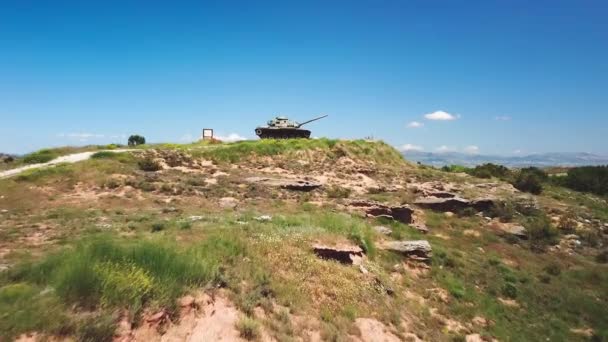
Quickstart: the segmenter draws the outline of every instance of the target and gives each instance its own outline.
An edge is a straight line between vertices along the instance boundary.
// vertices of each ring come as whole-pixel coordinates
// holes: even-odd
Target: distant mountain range
[[[608,165],[608,156],[604,156],[590,153],[565,152],[534,154],[523,156],[504,156],[492,155],[470,154],[455,152],[435,153],[416,151],[407,151],[402,153],[406,159],[428,165],[439,167],[446,165],[454,165],[473,166],[485,163],[492,163],[499,164],[510,167],[518,167],[535,166],[539,167],[560,166]]]

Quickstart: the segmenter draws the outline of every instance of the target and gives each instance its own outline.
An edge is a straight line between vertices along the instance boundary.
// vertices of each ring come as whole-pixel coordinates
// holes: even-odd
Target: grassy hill
[[[320,140],[249,141],[227,144],[147,145],[128,153],[96,153],[89,161],[30,171],[0,181],[0,316],[0,340],[10,340],[27,333],[42,337],[107,340],[117,337],[139,340],[160,340],[161,336],[195,336],[213,317],[203,314],[208,307],[218,308],[222,298],[234,309],[215,310],[230,323],[224,333],[234,332],[238,338],[269,341],[360,340],[371,341],[382,336],[388,340],[462,341],[476,337],[504,341],[580,341],[608,339],[608,277],[605,255],[608,204],[605,198],[578,193],[551,184],[539,195],[524,194],[498,179],[482,179],[412,164],[383,142]],[[432,193],[442,196],[448,193],[469,199],[491,198],[493,205],[481,211],[470,208],[452,211],[424,209],[414,203]],[[415,219],[408,223],[367,215],[354,202],[390,207],[409,206]],[[433,248],[431,259],[426,262],[385,248],[393,241],[427,240]],[[314,245],[360,248],[364,261],[353,263],[318,257]],[[505,227],[525,227],[522,237],[505,233]],[[314,184],[304,191],[289,184]]]

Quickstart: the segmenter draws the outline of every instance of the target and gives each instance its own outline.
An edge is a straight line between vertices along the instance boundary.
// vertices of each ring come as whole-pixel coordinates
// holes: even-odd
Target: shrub
[[[542,178],[534,171],[530,171],[523,168],[517,175],[513,181],[512,184],[514,187],[521,191],[527,192],[539,195],[542,191]]]
[[[466,172],[464,173],[471,171],[471,168],[466,167],[461,165],[452,165],[446,166],[448,165],[441,167],[441,170],[447,172],[451,172],[455,173]]]
[[[496,201],[492,207],[485,213],[488,217],[497,218],[502,222],[511,222],[516,214],[517,213],[515,207],[513,203],[509,201]]]
[[[328,197],[331,198],[348,198],[350,195],[352,191],[351,189],[338,186],[333,186],[326,191]]]
[[[59,155],[54,151],[48,149],[44,149],[36,152],[31,153],[23,157],[22,161],[26,164],[30,164],[45,163],[50,161],[58,157]]]
[[[608,195],[608,165],[604,166],[592,166],[578,167],[570,169],[565,177],[554,177],[552,178],[556,183],[561,184],[576,191],[589,192],[599,195]]]
[[[100,314],[88,318],[81,322],[77,331],[78,339],[80,341],[87,342],[108,341],[113,341],[114,334],[116,329],[116,320],[112,315],[106,314]]]
[[[557,243],[557,239],[558,233],[555,227],[552,226],[549,220],[546,216],[537,216],[539,217],[534,217],[529,220],[526,226],[528,237],[531,243],[533,248],[537,249],[542,250],[548,245],[553,245]]]
[[[608,249],[604,249],[606,250],[601,251],[595,258],[598,263],[604,263],[602,264],[608,263]]]
[[[518,294],[517,288],[512,283],[506,282],[508,283],[505,283],[502,289],[502,294],[507,297],[513,299],[517,297],[517,292]]]
[[[255,320],[249,317],[245,317],[237,322],[236,327],[238,330],[241,337],[248,340],[252,340],[257,339],[260,335],[260,327],[259,323]]]
[[[2,341],[13,341],[20,333],[33,331],[55,333],[63,333],[68,332],[72,327],[72,322],[64,313],[65,308],[58,298],[51,292],[43,292],[35,286],[20,282],[0,287],[0,333]]]
[[[488,178],[495,177],[503,179],[510,175],[510,170],[504,166],[491,163],[487,163],[485,164],[476,166],[476,167],[468,171],[470,175],[480,178]]]
[[[466,207],[461,209],[457,211],[458,216],[463,217],[471,217],[476,215],[477,213],[477,212],[474,208],[470,207]]]
[[[576,220],[576,216],[573,213],[569,212],[561,216],[558,223],[558,228],[562,231],[566,233],[571,233],[575,231],[578,225]]]
[[[129,146],[133,146],[142,145],[146,143],[146,141],[145,137],[138,135],[131,135],[128,139],[128,144]]]
[[[93,159],[106,159],[113,158],[116,154],[116,153],[108,151],[102,151],[94,153],[91,157]]]
[[[556,263],[552,263],[544,267],[544,271],[548,274],[553,276],[557,276],[561,274],[561,270],[560,266]]]
[[[160,222],[152,224],[151,229],[152,232],[158,232],[164,230],[166,227],[164,223]]]
[[[140,169],[144,171],[153,172],[158,171],[162,169],[161,165],[156,161],[150,158],[146,158],[139,161],[138,160],[138,165]]]

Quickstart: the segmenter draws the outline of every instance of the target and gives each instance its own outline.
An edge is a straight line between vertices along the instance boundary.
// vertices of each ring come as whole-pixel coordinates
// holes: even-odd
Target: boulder
[[[359,246],[353,245],[346,245],[344,244],[331,246],[320,244],[314,244],[313,249],[314,253],[319,257],[323,259],[329,259],[338,261],[345,264],[360,264],[363,257],[364,257],[363,250]]]
[[[364,210],[366,216],[378,218],[379,217],[383,217],[395,220],[406,224],[410,224],[414,221],[412,217],[414,210],[407,205],[390,206],[379,202],[366,200],[353,200],[347,205]]]
[[[257,221],[262,222],[268,222],[272,220],[272,217],[269,215],[263,215],[253,218]]]
[[[260,184],[270,186],[279,187],[283,189],[293,190],[298,191],[311,191],[320,187],[322,187],[320,183],[304,179],[275,178],[265,177],[249,177],[245,179],[248,183]]]
[[[400,241],[392,241],[386,242],[380,247],[383,249],[399,253],[404,255],[411,259],[422,261],[427,261],[431,258],[432,254],[432,250],[431,246],[428,241],[424,240],[417,240],[407,241],[404,240]]]
[[[473,200],[469,200],[459,197],[449,197],[445,198],[433,197],[424,197],[416,200],[414,204],[422,208],[436,211],[447,212],[458,212],[467,208],[472,208],[478,211],[485,211],[491,208],[494,204],[494,200],[489,198],[484,198]]]
[[[392,229],[384,226],[376,226],[372,228],[380,234],[385,235],[391,235],[392,233]]]
[[[230,209],[234,209],[238,205],[238,201],[236,198],[230,197],[224,197],[220,199],[219,202],[220,207]]]
[[[290,190],[303,191],[307,191],[305,192],[311,191],[320,187],[321,187],[321,183],[312,182],[304,180],[295,180],[293,181],[283,183],[285,184],[280,185],[281,188]]]
[[[498,230],[503,233],[510,234],[522,239],[527,239],[528,237],[527,233],[526,228],[518,224],[514,223],[504,223],[497,220],[493,220],[490,224],[493,229]]]

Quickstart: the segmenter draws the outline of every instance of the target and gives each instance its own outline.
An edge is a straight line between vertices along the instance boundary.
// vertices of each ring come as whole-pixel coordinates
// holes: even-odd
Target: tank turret
[[[309,138],[311,133],[309,130],[301,129],[302,126],[311,122],[327,117],[329,115],[325,115],[300,123],[290,120],[286,117],[278,116],[273,119],[268,121],[266,127],[257,127],[255,130],[256,135],[262,139],[282,139],[305,138]]]

